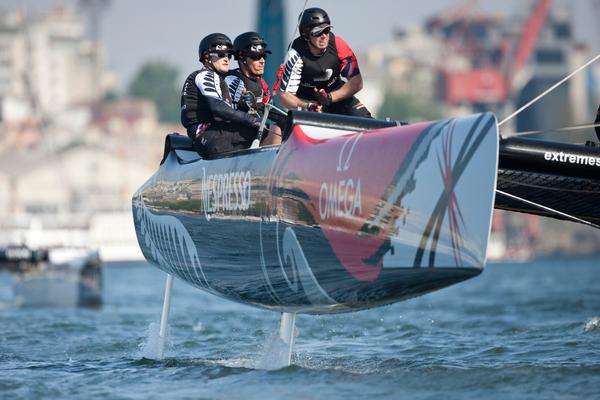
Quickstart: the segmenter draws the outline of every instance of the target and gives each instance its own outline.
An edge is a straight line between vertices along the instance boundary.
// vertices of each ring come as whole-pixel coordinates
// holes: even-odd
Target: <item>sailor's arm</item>
[[[330,92],[332,102],[336,102],[350,98],[353,96],[363,88],[363,83],[362,76],[359,74],[348,79],[346,83],[338,89],[334,91]]]
[[[350,98],[363,88],[363,81],[355,54],[346,42],[341,37],[337,36],[335,38],[338,55],[340,62],[340,74],[346,81],[341,87],[331,92],[330,91],[331,101],[336,102]]]
[[[289,109],[295,109],[299,108],[304,109],[308,109],[312,111],[322,111],[318,104],[309,102],[301,99],[296,96],[302,77],[303,63],[301,56],[296,50],[290,49],[286,55],[284,65],[284,69],[281,80],[280,93],[280,98],[282,105]]]
[[[314,109],[316,104],[301,99],[289,92],[281,91],[280,94],[280,99],[283,106],[289,109],[295,109],[299,108],[304,109],[308,109],[312,108],[313,111],[318,111]]]
[[[240,111],[235,110],[223,99],[223,95],[221,91],[220,79],[213,71],[203,70],[196,76],[196,84],[204,97],[213,117],[217,121],[224,121],[241,123],[250,126],[257,126],[260,119],[256,116]]]
[[[241,123],[253,127],[258,127],[260,121],[260,117],[241,111],[235,110],[224,101],[211,97],[207,97],[206,100],[215,120],[220,121]]]

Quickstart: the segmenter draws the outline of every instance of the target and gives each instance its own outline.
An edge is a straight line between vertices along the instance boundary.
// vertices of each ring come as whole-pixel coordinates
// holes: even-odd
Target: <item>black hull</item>
[[[285,224],[265,223],[261,221],[208,221],[202,216],[182,216],[173,214],[186,228],[195,242],[201,243],[206,241],[206,232],[210,229],[210,241],[221,241],[225,244],[221,247],[198,245],[203,250],[198,252],[201,270],[196,268],[194,263],[186,259],[187,255],[174,250],[178,245],[175,238],[169,239],[165,251],[170,254],[171,260],[180,260],[182,268],[172,267],[178,262],[154,264],[159,268],[198,288],[231,300],[277,311],[295,312],[312,314],[351,312],[376,307],[416,297],[457,283],[481,274],[481,268],[401,268],[382,271],[376,282],[361,282],[356,280],[340,264],[335,255],[321,244],[327,241],[318,227],[308,227],[294,226],[294,232],[303,249],[316,249],[317,251],[304,250],[309,265],[313,266],[309,272],[291,263],[282,268],[275,247],[263,249],[264,263],[256,239],[262,237],[265,242],[276,243],[276,230],[293,226]],[[309,286],[314,282],[308,274],[312,274],[324,292]],[[141,247],[144,253],[151,253],[150,249]],[[236,241],[230,241],[230,237],[237,237]]]
[[[497,189],[509,194],[594,224],[600,224],[600,155],[600,148],[551,142],[533,139],[509,138],[500,142],[500,150]],[[569,218],[550,210],[538,207],[524,201],[498,193],[495,200],[495,208],[544,216],[564,220]]]
[[[309,113],[302,125],[294,125],[292,133],[283,145],[244,151],[207,160],[199,159],[184,137],[168,137],[164,158],[157,173],[139,189],[132,201],[135,227],[142,253],[150,263],[198,288],[231,300],[275,311],[320,314],[358,311],[404,300],[452,285],[478,275],[484,267],[490,228],[497,164],[498,145],[496,120],[492,114],[482,114],[460,119],[385,128],[390,123],[323,116]],[[351,132],[336,132],[343,126],[351,127]],[[325,136],[320,137],[308,135],[312,129]],[[471,194],[475,187],[479,191],[476,200]]]

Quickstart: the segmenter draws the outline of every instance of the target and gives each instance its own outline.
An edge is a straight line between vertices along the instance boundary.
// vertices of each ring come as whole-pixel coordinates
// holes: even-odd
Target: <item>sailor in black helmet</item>
[[[302,108],[314,111],[319,111],[356,116],[371,117],[370,112],[366,108],[354,95],[362,89],[363,82],[355,55],[346,42],[340,37],[335,35],[331,32],[332,26],[328,15],[322,8],[308,8],[301,14],[299,25],[300,37],[296,38],[286,56],[284,69],[281,81],[281,103],[288,108]]]
[[[202,68],[190,74],[184,83],[181,99],[181,121],[199,153],[204,157],[216,154],[250,147],[261,121],[260,117],[236,110],[232,106],[232,98],[224,79],[229,70],[229,65],[233,52],[233,46],[230,39],[222,33],[213,33],[202,39],[199,45],[199,60],[202,64]]]
[[[234,70],[230,70],[228,75],[225,79],[230,91],[232,98],[234,107],[241,110],[248,111],[248,107],[245,98],[245,94],[252,93],[253,97],[256,101],[254,108],[262,115],[264,111],[264,105],[270,101],[270,93],[268,85],[262,77],[264,73],[265,64],[267,56],[271,51],[267,50],[267,44],[262,35],[256,32],[246,32],[237,36],[233,42],[234,54],[235,58],[238,62],[239,68]],[[273,133],[263,137],[260,145],[281,144],[281,130],[275,125],[268,129]]]

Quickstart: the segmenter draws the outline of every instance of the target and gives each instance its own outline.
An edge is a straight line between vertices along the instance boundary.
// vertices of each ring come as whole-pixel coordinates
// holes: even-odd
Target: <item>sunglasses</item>
[[[319,37],[324,34],[328,36],[331,31],[331,27],[328,27],[320,31],[316,30],[311,31],[310,35],[313,37]]]
[[[223,52],[211,52],[208,54],[212,57],[223,58],[228,57],[226,58],[231,59],[232,55],[231,53]]]
[[[248,53],[250,54],[246,54],[246,57],[251,59],[255,61],[257,61],[264,58],[266,61],[267,57],[267,53]]]

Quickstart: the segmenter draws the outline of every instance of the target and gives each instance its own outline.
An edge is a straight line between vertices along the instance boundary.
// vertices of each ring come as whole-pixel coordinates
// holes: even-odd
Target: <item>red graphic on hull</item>
[[[373,265],[364,262],[383,247],[387,237],[387,231],[393,226],[394,220],[385,221],[386,229],[377,229],[373,232],[365,232],[364,227],[367,217],[372,214],[390,186],[395,175],[413,144],[429,123],[422,123],[409,126],[372,131],[321,140],[316,140],[307,136],[297,125],[294,134],[290,136],[290,141],[279,155],[277,163],[282,170],[277,173],[283,181],[278,184],[284,187],[301,191],[311,199],[304,205],[321,228],[333,251],[340,262],[356,280],[368,282],[376,280],[382,268],[382,256]]]

